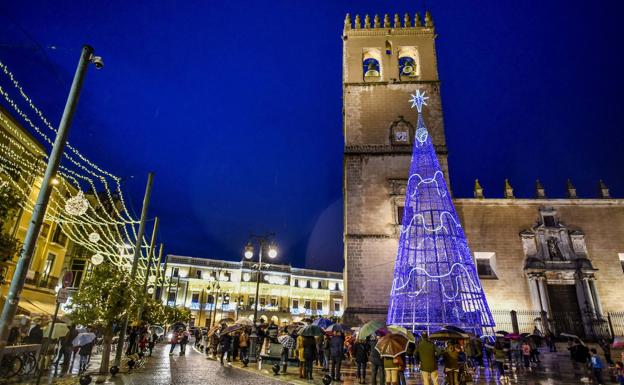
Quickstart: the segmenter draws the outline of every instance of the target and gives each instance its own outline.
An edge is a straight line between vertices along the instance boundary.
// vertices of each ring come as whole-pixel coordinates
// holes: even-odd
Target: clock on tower
[[[390,140],[392,145],[412,145],[411,136],[412,128],[410,124],[403,119],[403,117],[399,117],[399,120],[394,122],[391,127]]]

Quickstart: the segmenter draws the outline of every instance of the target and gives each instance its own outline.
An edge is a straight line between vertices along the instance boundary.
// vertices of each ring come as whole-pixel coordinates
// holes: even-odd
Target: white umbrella
[[[85,332],[87,333],[81,333],[76,336],[72,342],[73,347],[83,346],[92,342],[96,339],[96,335],[95,334],[90,332]]]
[[[69,327],[64,323],[55,323],[53,328],[52,333],[51,339],[57,339],[66,336],[69,330]],[[51,324],[48,324],[43,330],[43,335],[46,339],[48,337],[50,330]]]

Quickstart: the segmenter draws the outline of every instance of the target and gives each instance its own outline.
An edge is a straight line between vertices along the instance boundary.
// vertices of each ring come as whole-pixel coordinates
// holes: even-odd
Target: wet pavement
[[[298,368],[288,367],[288,374],[273,375],[270,365],[263,365],[259,368],[257,364],[250,364],[248,368],[243,368],[239,361],[222,367],[217,361],[208,358],[190,345],[185,356],[179,356],[177,348],[174,356],[169,355],[168,345],[160,344],[155,350],[153,356],[145,360],[144,365],[128,374],[120,374],[113,378],[92,373],[93,383],[99,383],[119,385],[200,385],[210,384],[221,385],[241,384],[256,385],[304,384],[322,385],[322,378],[325,374],[319,367],[314,368],[314,380],[310,382],[298,378]],[[568,352],[564,350],[553,354],[542,349],[541,362],[529,370],[509,363],[508,381],[500,381],[498,372],[487,366],[476,371],[473,384],[492,384],[545,385],[563,385],[591,383],[585,376],[584,368],[576,367],[571,363]],[[357,384],[354,365],[346,361],[343,366],[343,385]],[[422,378],[416,369],[405,373],[407,385],[422,385]],[[60,384],[78,384],[77,376],[64,378],[51,378],[41,383]],[[95,372],[99,366],[99,359],[95,358],[88,371]],[[32,379],[23,379],[13,383],[32,384]],[[605,384],[611,383],[606,369],[604,374]],[[365,383],[372,384],[369,369]],[[443,374],[441,370],[439,385],[443,384]]]

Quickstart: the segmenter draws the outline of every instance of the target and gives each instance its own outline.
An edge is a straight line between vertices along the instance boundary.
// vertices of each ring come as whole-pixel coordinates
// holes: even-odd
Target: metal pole
[[[147,289],[147,286],[151,269],[151,264],[153,263],[154,257],[155,238],[158,231],[159,219],[158,217],[155,217],[155,220],[152,234],[149,249],[147,258],[146,271],[144,280],[143,285],[143,289],[142,293],[145,294]],[[141,320],[144,308],[146,298],[142,298],[141,306],[139,308],[138,315],[138,319]],[[162,243],[160,251],[162,253]]]
[[[160,279],[164,274],[165,273],[162,273],[160,268],[162,260],[163,248],[164,247],[163,243],[160,244],[158,262],[155,266],[156,279]],[[157,288],[156,287],[157,284],[155,280],[154,291],[151,298],[155,299],[156,297]],[[161,287],[160,294],[162,294],[162,284]],[[158,267],[157,269],[156,267],[157,265]]]
[[[140,222],[135,246],[133,262],[130,277],[131,282],[135,279],[138,266],[139,257],[140,257],[148,210],[150,200],[154,173],[149,172],[144,198]],[[127,314],[122,325],[120,332],[115,358],[114,365],[119,367],[121,361],[123,346],[124,346],[126,331],[129,319],[129,315]]]
[[[9,332],[9,327],[13,321],[25,282],[27,272],[43,221],[52,190],[50,184],[58,169],[67,139],[90,59],[93,53],[93,47],[85,45],[82,50],[79,62],[73,80],[54,144],[51,151],[36,202],[34,206],[30,222],[11,283],[0,318],[0,352],[5,348]]]
[[[260,243],[259,252],[259,260],[257,277],[256,288],[255,298],[254,309],[254,323],[255,325],[258,321],[257,316],[258,312],[259,292],[261,274],[262,262],[262,251],[264,243],[261,239]]]
[[[60,303],[57,301],[54,314],[48,335],[47,339],[45,340],[39,355],[38,359],[35,361],[39,363],[39,369],[37,375],[36,385],[39,385],[43,372],[46,368],[44,364],[46,353],[48,349],[49,343],[51,339],[58,314]]]
[[[166,306],[169,306],[169,294],[171,290],[173,274],[173,268],[171,268],[171,271],[169,279],[168,290],[166,294]],[[166,275],[166,265],[168,260],[168,256],[167,256],[165,264],[165,268],[164,272]]]
[[[143,284],[143,291],[145,291],[147,287],[148,282],[151,269],[151,264],[153,263],[154,257],[155,240],[158,230],[159,222],[159,218],[156,216],[152,233],[147,260],[146,272]],[[161,246],[162,247],[162,243]]]

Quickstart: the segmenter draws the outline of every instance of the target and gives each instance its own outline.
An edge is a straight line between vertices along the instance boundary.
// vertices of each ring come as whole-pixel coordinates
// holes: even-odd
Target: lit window
[[[494,252],[475,252],[475,262],[477,269],[478,274],[480,278],[489,279],[497,279],[496,270],[496,260]]]
[[[271,297],[270,302],[270,306],[275,307],[277,307],[278,302],[277,297]]]
[[[174,277],[178,277],[179,275],[179,269],[178,267],[174,267],[172,271],[172,276]]]
[[[293,299],[292,302],[292,306],[294,309],[298,309],[299,307],[299,300],[297,299]]]
[[[201,270],[196,270],[196,277],[197,279],[201,279],[202,278],[202,274]]]
[[[311,307],[311,301],[309,300],[305,300],[304,303],[304,309],[309,310]]]
[[[323,303],[321,301],[317,301],[316,304],[316,310],[318,311],[322,311],[323,309]]]
[[[199,293],[194,293],[192,294],[191,303],[198,303],[199,301]]]
[[[52,253],[48,253],[47,259],[46,259],[43,272],[43,279],[45,282],[48,278],[52,270],[56,255]]]
[[[334,304],[334,312],[340,312],[341,310],[341,302],[337,301],[335,301]]]

